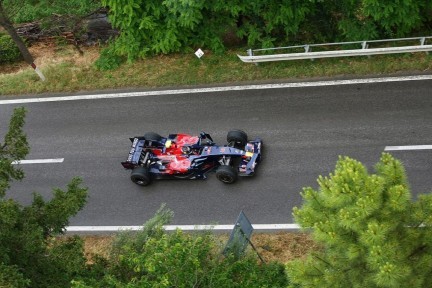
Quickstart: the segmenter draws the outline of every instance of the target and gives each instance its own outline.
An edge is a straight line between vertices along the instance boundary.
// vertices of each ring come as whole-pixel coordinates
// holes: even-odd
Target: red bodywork
[[[183,154],[182,149],[183,146],[188,146],[197,144],[199,141],[199,137],[195,136],[191,136],[187,134],[177,134],[176,138],[170,142],[172,144],[165,148],[163,152],[161,149],[154,150],[153,152],[162,162],[166,168],[165,172],[169,174],[182,173],[187,172],[190,166],[191,162],[188,155]]]

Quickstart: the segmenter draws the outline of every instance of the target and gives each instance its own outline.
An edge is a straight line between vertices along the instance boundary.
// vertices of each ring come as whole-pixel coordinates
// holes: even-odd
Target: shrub
[[[100,54],[99,58],[96,60],[95,65],[97,69],[102,71],[113,70],[117,68],[123,63],[125,62],[125,58],[116,54],[115,54],[113,46],[109,46],[109,47],[103,49]]]
[[[29,280],[24,278],[24,276],[20,272],[18,267],[14,266],[8,266],[1,263],[0,264],[0,287],[6,287],[4,288],[12,287],[19,288],[23,287],[28,287],[30,283],[30,281]]]
[[[22,56],[18,48],[10,36],[2,34],[0,34],[0,64],[6,63],[10,63],[18,61],[22,59]]]
[[[140,231],[127,231],[117,235],[112,247],[111,256],[105,263],[99,262],[94,267],[98,271],[91,271],[91,275],[88,279],[83,278],[73,282],[73,288],[116,287],[207,287],[257,288],[270,287],[287,287],[288,281],[284,266],[279,263],[259,263],[255,255],[250,253],[239,259],[230,254],[226,258],[222,256],[219,245],[210,232],[197,233],[185,233],[180,230],[168,233],[163,229],[163,225],[167,224],[173,215],[172,211],[162,206],[153,218],[148,221]]]

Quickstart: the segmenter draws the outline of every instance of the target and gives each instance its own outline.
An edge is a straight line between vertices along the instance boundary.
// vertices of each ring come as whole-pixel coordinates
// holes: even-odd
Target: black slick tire
[[[228,141],[229,145],[233,145],[233,147],[243,149],[246,144],[248,140],[248,136],[247,136],[246,132],[245,132],[241,130],[232,130],[228,132],[227,137],[227,143]]]
[[[226,165],[221,165],[223,166],[219,166],[216,172],[216,178],[220,181],[226,184],[231,184],[237,181],[238,177],[238,173],[237,172],[233,167]]]
[[[151,182],[151,177],[149,173],[149,170],[145,167],[137,167],[132,170],[130,178],[131,178],[131,181],[140,186],[146,186],[150,184]]]

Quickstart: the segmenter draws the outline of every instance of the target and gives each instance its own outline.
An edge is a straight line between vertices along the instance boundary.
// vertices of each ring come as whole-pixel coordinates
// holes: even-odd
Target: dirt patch
[[[29,47],[29,51],[34,59],[34,63],[40,68],[61,63],[70,63],[78,67],[89,67],[99,56],[100,47],[97,46],[81,47],[81,49],[84,53],[82,56],[72,45],[58,44],[54,39],[49,41],[43,41],[34,43],[33,45]],[[32,69],[26,62],[20,60],[20,62],[5,64],[1,65],[0,74],[14,74],[22,72],[23,70]]]
[[[311,235],[303,233],[295,233],[279,232],[281,233],[269,234],[258,234],[253,235],[252,242],[261,256],[266,262],[271,261],[277,261],[282,263],[286,263],[292,260],[305,257],[310,251],[317,250],[318,246],[312,239]]]
[[[16,73],[25,69],[29,67],[30,66],[23,61],[20,62],[13,63],[3,64],[1,66],[0,74],[9,74]]]
[[[85,236],[84,238],[83,236],[84,242],[84,250],[85,256],[89,264],[91,264],[96,254],[104,258],[108,258],[111,245],[113,241],[113,237],[111,236]]]

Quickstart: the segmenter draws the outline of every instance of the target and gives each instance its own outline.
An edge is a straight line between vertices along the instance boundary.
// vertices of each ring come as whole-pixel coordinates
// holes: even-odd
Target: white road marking
[[[58,163],[62,163],[64,160],[64,158],[58,158],[54,159],[43,159],[25,160],[14,161],[11,163],[15,165],[20,164],[45,164]]]
[[[70,226],[65,228],[67,232],[116,232],[120,231],[129,230],[136,231],[142,229],[143,226]],[[228,231],[233,229],[234,225],[165,225],[164,228],[168,231],[172,231],[178,229],[185,231],[199,231],[203,230]],[[296,224],[252,224],[253,228],[256,230],[296,230],[300,229],[300,226]]]
[[[432,145],[408,145],[406,146],[386,146],[384,150],[387,151],[396,151],[413,150],[430,150],[432,149]]]
[[[11,104],[36,103],[45,102],[81,100],[107,99],[112,98],[141,97],[164,95],[217,92],[249,90],[266,89],[294,88],[309,87],[331,86],[342,85],[365,84],[391,82],[411,81],[422,80],[432,80],[432,75],[416,75],[418,76],[391,77],[359,79],[346,80],[324,81],[287,83],[255,85],[233,86],[220,87],[187,89],[169,90],[134,92],[122,93],[100,94],[73,96],[49,97],[20,99],[0,100],[0,105]]]

